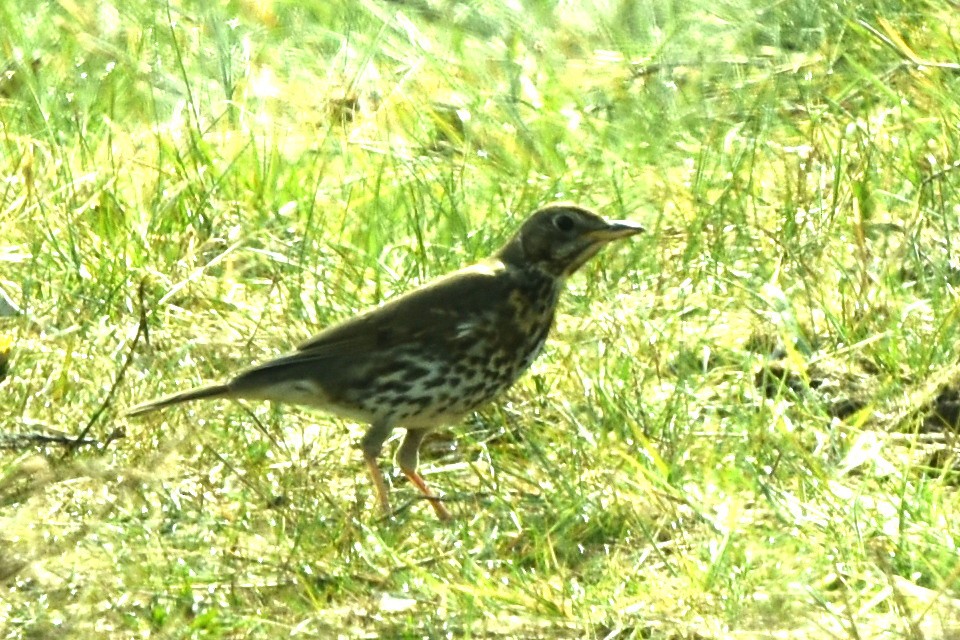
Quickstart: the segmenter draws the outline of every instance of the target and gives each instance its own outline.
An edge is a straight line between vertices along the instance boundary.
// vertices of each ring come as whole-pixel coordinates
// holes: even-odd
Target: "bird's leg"
[[[438,497],[431,492],[423,478],[417,471],[419,456],[419,448],[427,432],[427,429],[408,429],[397,453],[397,462],[401,470],[428,500],[435,511],[439,519],[445,521],[451,518],[449,511],[445,508]]]
[[[367,467],[383,512],[389,516],[391,509],[388,494],[388,489],[382,472],[378,465],[378,458],[384,442],[392,431],[392,425],[386,422],[378,422],[371,424],[361,441],[361,447]]]

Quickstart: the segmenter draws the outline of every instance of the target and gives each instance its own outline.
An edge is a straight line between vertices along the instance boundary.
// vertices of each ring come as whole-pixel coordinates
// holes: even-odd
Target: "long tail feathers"
[[[166,396],[134,406],[126,411],[125,415],[131,417],[145,414],[173,405],[200,399],[219,398],[230,396],[230,388],[224,384],[218,384],[193,389]]]

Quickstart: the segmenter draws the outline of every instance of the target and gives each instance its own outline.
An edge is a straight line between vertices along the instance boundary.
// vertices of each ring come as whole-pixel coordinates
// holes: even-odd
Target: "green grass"
[[[0,81],[0,286],[25,312],[0,320],[0,352],[10,345],[0,432],[0,638],[535,637],[564,638],[953,638],[960,634],[960,504],[955,423],[937,424],[957,387],[960,93],[957,10],[950,2],[811,2],[576,3],[320,2],[147,3],[11,3],[0,9],[0,55],[10,66]],[[457,517],[444,526],[400,474],[391,473],[398,516],[382,520],[355,443],[364,426],[293,407],[200,402],[137,421],[122,418],[124,408],[159,394],[224,377],[235,368],[282,353],[316,330],[494,250],[539,203],[572,199],[609,215],[643,221],[650,233],[608,250],[571,280],[547,352],[505,399],[426,442],[422,469]],[[36,445],[29,434],[81,433],[97,446]]]

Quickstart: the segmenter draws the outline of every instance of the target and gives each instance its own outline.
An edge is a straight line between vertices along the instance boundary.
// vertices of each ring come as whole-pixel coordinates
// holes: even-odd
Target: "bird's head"
[[[507,264],[524,267],[532,266],[558,279],[566,278],[572,274],[609,242],[643,232],[644,228],[636,223],[620,220],[607,220],[583,208],[570,204],[553,204],[538,210],[527,219],[513,238],[498,252],[497,257]]]

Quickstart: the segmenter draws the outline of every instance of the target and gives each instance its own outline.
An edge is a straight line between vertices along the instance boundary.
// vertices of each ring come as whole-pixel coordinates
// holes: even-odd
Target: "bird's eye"
[[[554,224],[559,231],[566,232],[570,232],[574,227],[574,221],[572,217],[566,214],[559,214],[554,219]]]

